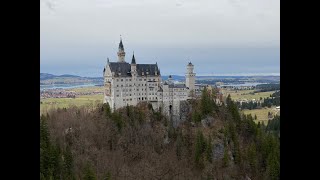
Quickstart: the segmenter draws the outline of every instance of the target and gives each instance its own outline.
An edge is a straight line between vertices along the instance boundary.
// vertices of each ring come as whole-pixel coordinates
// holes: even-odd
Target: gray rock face
[[[215,160],[219,160],[223,158],[224,154],[224,146],[223,142],[218,142],[214,144],[213,147],[213,159]]]
[[[203,127],[207,127],[211,126],[212,123],[213,125],[214,118],[209,116],[207,117],[206,118],[201,120],[201,123]]]
[[[180,114],[178,115],[173,115],[171,116],[173,124],[173,125],[175,128],[182,122],[186,121],[187,119],[188,114],[190,111],[190,104],[186,101],[181,101],[180,104]]]

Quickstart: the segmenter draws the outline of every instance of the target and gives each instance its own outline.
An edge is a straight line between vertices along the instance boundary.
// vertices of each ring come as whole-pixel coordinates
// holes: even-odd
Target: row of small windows
[[[125,79],[125,81],[131,81],[131,79]],[[117,82],[119,82],[119,79],[116,79]],[[123,81],[123,79],[120,80]]]
[[[140,98],[136,98],[139,100],[147,100],[147,97],[142,97]],[[154,100],[158,98],[156,97],[151,97],[153,98],[149,97],[149,100]],[[132,98],[128,99],[123,99],[123,101],[132,101]]]
[[[147,86],[147,84],[138,84],[138,86]],[[127,84],[124,85],[127,86],[132,87],[132,85],[130,83],[129,85]],[[158,84],[150,84],[150,86],[156,86]],[[115,86],[118,87],[119,87],[119,85]],[[123,87],[123,85],[120,86]],[[135,85],[135,84],[134,83],[134,85]]]
[[[143,81],[141,80],[147,81],[147,79],[143,79],[139,79],[139,81]],[[131,81],[131,79],[125,79],[125,81]],[[155,79],[148,79],[150,81],[155,81]],[[120,81],[124,81],[124,79],[120,79]],[[116,79],[117,82],[119,82],[119,79]],[[110,81],[110,80],[109,79],[109,81]]]

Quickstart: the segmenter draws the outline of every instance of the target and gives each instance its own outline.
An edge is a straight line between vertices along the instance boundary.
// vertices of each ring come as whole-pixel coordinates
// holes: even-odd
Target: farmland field
[[[264,98],[271,97],[269,96],[275,92],[275,91],[264,92],[254,93],[253,94],[254,90],[227,90],[223,89],[222,91],[225,97],[227,97],[229,93],[231,97],[231,99],[236,100],[242,99],[253,100],[251,99],[259,100],[261,96],[262,100]]]
[[[260,96],[263,100],[263,98],[271,97],[269,96],[275,92],[275,91],[262,92],[256,93],[252,93],[255,91],[253,90],[237,90],[223,89],[222,91],[225,97],[226,97],[230,94],[232,100],[245,100],[243,99],[250,100],[254,99],[256,100],[260,100]],[[267,124],[268,118],[268,112],[270,112],[274,114],[277,114],[277,109],[276,111],[275,106],[273,106],[270,108],[265,107],[260,109],[256,109],[248,110],[250,109],[242,110],[241,113],[248,114],[252,114],[253,118],[256,114],[257,118],[258,119],[254,121],[258,123],[260,120],[260,122],[264,121],[265,124]]]
[[[88,93],[90,94],[88,95],[78,95],[74,98],[51,98],[41,99],[40,102],[40,114],[45,113],[51,109],[64,108],[66,108],[74,106],[82,106],[93,105],[104,102],[103,101],[103,94],[91,94],[89,93],[95,92],[101,92],[103,91],[103,87],[80,87],[82,88],[78,88],[68,89],[68,91],[74,91],[78,93]]]
[[[241,113],[248,114],[252,114],[253,118],[256,114],[257,118],[258,119],[254,121],[258,123],[260,120],[260,122],[264,121],[265,126],[266,125],[268,120],[268,112],[275,114],[273,115],[278,114],[279,116],[280,112],[279,114],[278,112],[275,108],[275,106],[274,106],[270,108],[255,109],[249,110],[242,110]]]

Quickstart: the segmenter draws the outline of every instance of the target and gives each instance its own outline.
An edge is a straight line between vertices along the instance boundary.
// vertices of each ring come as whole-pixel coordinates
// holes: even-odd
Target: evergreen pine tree
[[[212,162],[212,141],[211,136],[209,136],[206,146],[206,158],[211,164]]]
[[[67,179],[71,179],[71,178],[73,175],[73,159],[71,149],[68,145],[64,153],[64,174],[66,178]]]
[[[224,151],[223,162],[223,166],[226,167],[229,165],[229,158],[227,144],[225,141],[224,146]]]
[[[90,164],[88,163],[84,169],[83,176],[83,178],[81,179],[86,180],[96,180],[97,178]]]
[[[103,104],[103,106],[104,112],[106,117],[110,117],[111,115],[111,109],[109,103],[107,103]]]

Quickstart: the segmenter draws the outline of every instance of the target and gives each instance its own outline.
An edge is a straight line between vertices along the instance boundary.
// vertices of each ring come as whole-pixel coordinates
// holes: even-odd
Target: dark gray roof
[[[170,83],[169,88],[186,88],[186,85],[184,84],[171,84]]]
[[[137,64],[137,69],[138,75],[140,75],[141,77],[143,71],[145,76],[146,75],[146,71],[147,73],[148,71],[149,75],[155,75],[155,72],[158,71],[158,67],[157,64]],[[159,75],[159,72],[157,72],[158,74],[156,75]]]
[[[118,76],[119,71],[121,74],[121,76],[131,76],[130,70],[131,72],[131,67],[129,63],[123,62],[110,62],[109,64],[111,71],[111,72],[115,72],[115,75]]]
[[[115,72],[115,75],[118,76],[119,71],[121,74],[121,76],[131,76],[131,66],[129,63],[125,62],[110,62],[109,64],[111,71],[111,72]],[[158,68],[157,64],[137,64],[137,70],[138,76],[141,76],[143,71],[145,76],[147,75],[146,72],[149,72],[148,76],[149,75],[155,75],[156,70],[158,70]],[[159,75],[159,71],[158,74],[156,75]]]
[[[119,45],[119,49],[120,49],[124,50],[124,46],[123,45],[122,40],[121,38]]]
[[[136,64],[135,58],[133,53],[132,61],[131,64]]]

